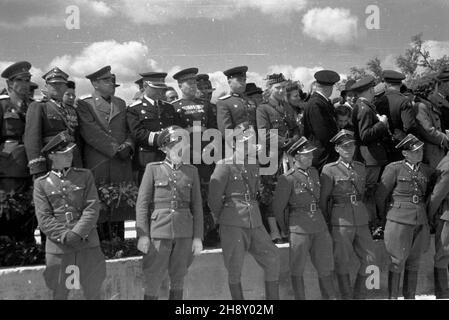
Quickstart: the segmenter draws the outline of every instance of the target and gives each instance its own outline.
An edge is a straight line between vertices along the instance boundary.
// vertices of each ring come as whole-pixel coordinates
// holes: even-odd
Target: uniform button
[[[67,208],[68,206],[66,203],[65,207]]]
[[[169,211],[173,213],[175,211],[173,209],[169,209],[171,210]]]

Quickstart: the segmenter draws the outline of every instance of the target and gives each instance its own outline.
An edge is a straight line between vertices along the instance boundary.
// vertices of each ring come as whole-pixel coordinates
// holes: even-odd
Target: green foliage
[[[126,205],[130,207],[135,207],[137,199],[138,191],[139,189],[134,182],[124,182],[120,183],[102,184],[98,186],[98,190],[99,198],[102,204],[102,208],[112,210],[110,209],[118,208],[121,206]]]
[[[28,214],[33,206],[33,191],[31,187],[29,189],[21,193],[13,191],[7,192],[0,190],[0,217],[5,216],[6,220],[13,220],[18,217]]]

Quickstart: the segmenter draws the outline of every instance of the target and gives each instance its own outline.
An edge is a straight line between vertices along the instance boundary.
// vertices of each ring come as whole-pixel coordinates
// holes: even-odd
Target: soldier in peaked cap
[[[440,162],[436,168],[437,180],[431,195],[428,207],[428,217],[431,228],[435,230],[435,245],[434,268],[434,286],[435,294],[437,299],[449,299],[448,279],[449,249],[449,178],[449,154],[447,154]]]
[[[197,86],[199,94],[199,98],[202,99],[210,104],[215,120],[214,120],[216,123],[217,113],[217,106],[211,102],[213,91],[215,91],[215,88],[213,88],[208,74],[198,74],[196,78],[197,82]]]
[[[261,88],[257,87],[255,83],[247,83],[245,91],[245,94],[250,104],[252,104],[257,108],[263,101],[263,96],[262,98],[263,91]]]
[[[279,287],[280,257],[278,249],[272,242],[269,235],[263,225],[258,203],[256,197],[259,186],[259,167],[255,160],[255,142],[256,138],[254,130],[248,123],[240,123],[236,128],[234,156],[217,161],[216,166],[209,185],[208,202],[215,220],[219,225],[220,238],[223,251],[224,264],[228,272],[228,282],[232,299],[241,301],[244,297],[241,282],[241,274],[246,253],[249,252],[264,270],[266,300],[279,299]]]
[[[136,226],[138,241],[138,249],[145,254],[143,261],[143,270],[145,282],[145,300],[154,300],[158,298],[160,285],[168,269],[170,284],[169,300],[182,300],[184,279],[193,256],[198,254],[202,251],[203,223],[202,201],[198,171],[194,165],[184,164],[178,150],[185,151],[187,147],[181,127],[175,126],[170,126],[163,129],[157,138],[157,144],[167,156],[163,162],[155,162],[147,164],[139,191],[136,206]]]
[[[389,299],[397,299],[399,293],[400,281],[402,271],[405,267],[403,287],[402,291],[405,299],[414,299],[416,290],[420,258],[423,253],[427,250],[430,239],[426,210],[427,198],[431,190],[431,181],[434,170],[422,162],[424,144],[410,133],[395,146],[401,151],[405,159],[387,165],[382,175],[381,181],[376,194],[376,201],[381,217],[386,220],[384,239],[387,251],[391,257],[391,261],[388,282]]]
[[[208,102],[211,102],[212,96],[213,91],[216,89],[212,87],[212,83],[209,79],[209,75],[207,74],[198,74],[196,77],[197,82],[197,86],[199,93],[200,93],[199,98],[204,100]]]
[[[372,76],[366,76],[352,85],[352,90],[357,94],[358,98],[353,110],[352,119],[355,128],[354,132],[359,155],[366,168],[366,184],[365,201],[370,213],[370,225],[373,230],[376,226],[377,217],[375,199],[374,197],[381,172],[387,163],[387,151],[384,145],[391,142],[391,137],[388,125],[388,120],[386,116],[378,113],[373,103],[375,78]]]
[[[442,126],[443,130],[449,130],[449,67],[445,67],[438,72],[435,76],[436,81],[436,85],[435,89],[428,97],[429,101],[435,106],[440,109],[441,113],[441,118]]]
[[[172,125],[181,125],[179,115],[173,106],[165,101],[165,92],[167,88],[164,80],[168,73],[153,72],[141,73],[144,89],[144,94],[142,98],[137,100],[127,108],[127,121],[132,135],[136,142],[136,154],[134,158],[134,168],[137,172],[138,184],[142,178],[146,165],[151,162],[162,161],[165,157],[164,153],[159,149],[158,140],[158,136],[162,130]]]
[[[40,153],[43,146],[59,133],[64,131],[71,137],[71,141],[76,142],[78,146],[80,141],[79,130],[79,120],[76,112],[73,106],[63,105],[63,96],[67,89],[67,83],[68,75],[56,66],[41,77],[46,81],[45,88],[46,94],[42,100],[36,101],[31,104],[26,116],[26,123],[24,135],[24,142],[27,155],[29,161],[28,164],[30,171],[34,178],[45,174],[51,169],[45,158]],[[80,149],[75,147],[73,160],[75,166],[82,167],[82,161]]]
[[[430,97],[435,91],[436,82],[435,78],[431,76],[427,76],[418,80],[413,91],[415,96],[414,103],[414,107],[417,111],[416,118],[421,127],[419,138],[424,142],[423,151],[424,149],[423,162],[435,169],[439,163],[443,158],[449,149],[449,138],[444,132],[441,121],[442,115],[442,111],[440,106],[432,103]]]
[[[320,206],[325,218],[330,226],[333,243],[335,267],[342,299],[364,299],[366,295],[366,288],[365,284],[368,266],[376,264],[376,259],[373,240],[371,236],[368,224],[369,220],[369,213],[363,201],[365,192],[366,172],[365,166],[361,163],[353,160],[355,149],[354,133],[347,130],[342,130],[330,140],[335,144],[335,150],[340,156],[337,161],[324,166],[321,175],[321,189]],[[353,291],[350,278],[350,259],[353,253],[358,257],[360,264]]]
[[[244,94],[246,87],[246,72],[248,71],[248,67],[244,66],[239,66],[227,70],[222,73],[227,77],[230,88],[230,94],[220,97],[217,101],[217,122],[218,128],[225,138],[225,129],[234,129],[239,124],[245,122],[252,126],[256,129],[256,108],[248,103],[247,99]]]
[[[134,82],[137,86],[138,84],[139,91],[135,93],[135,94],[132,100],[137,100],[142,98],[144,94],[143,82],[143,78],[140,78]]]
[[[416,113],[413,108],[410,99],[400,92],[400,89],[402,82],[405,78],[404,74],[391,70],[383,70],[382,77],[387,86],[384,96],[376,101],[376,107],[379,113],[388,116],[389,127],[393,137],[393,142],[389,147],[388,153],[389,157],[389,162],[401,160],[402,156],[398,149],[393,147],[402,140],[408,133],[417,134],[418,126],[416,119]]]
[[[319,207],[320,191],[320,183],[318,171],[311,166],[315,147],[303,136],[289,148],[288,152],[295,160],[295,166],[279,177],[273,200],[273,210],[284,234],[289,234],[290,250],[290,267],[292,284],[296,300],[305,300],[305,292],[303,275],[307,259],[309,253],[319,276],[319,282],[323,297],[331,299],[336,298],[332,275],[334,268],[332,241],[323,216]]]
[[[316,89],[308,101],[304,113],[304,136],[318,147],[314,152],[314,159],[313,166],[320,171],[325,164],[334,161],[338,158],[332,145],[329,141],[338,131],[336,121],[335,109],[329,98],[331,96],[334,84],[338,82],[340,78],[336,72],[328,70],[322,70],[317,72],[314,76],[316,80]]]
[[[34,181],[34,202],[40,230],[47,236],[45,248],[46,256],[46,268],[43,275],[47,286],[52,292],[54,300],[67,299],[69,291],[67,284],[68,277],[73,274],[67,272],[68,266],[76,266],[78,271],[74,273],[82,287],[85,299],[101,299],[101,286],[106,274],[105,260],[101,250],[96,225],[99,214],[100,206],[94,179],[90,170],[72,167],[73,150],[75,146],[70,140],[70,136],[65,132],[61,132],[51,139],[42,149],[41,154],[49,159],[51,170],[43,176]]]
[[[6,83],[8,89],[6,93],[0,96],[0,193],[7,194],[12,192],[17,195],[25,195],[32,185],[29,172],[27,165],[27,158],[23,142],[23,137],[25,126],[25,120],[26,114],[30,100],[28,95],[29,91],[31,75],[29,71],[31,67],[30,62],[22,61],[13,64],[9,66],[2,72],[1,76],[6,79]],[[34,215],[31,211],[26,213],[8,221],[5,214],[0,217],[0,235],[6,235],[17,241],[34,241],[34,234],[35,224],[33,220]],[[27,225],[26,221],[32,221],[33,223]]]
[[[94,90],[92,94],[80,97],[76,102],[80,125],[80,130],[84,143],[84,161],[85,167],[92,170],[95,180],[98,185],[133,181],[132,164],[132,156],[134,152],[134,141],[128,129],[126,118],[126,105],[125,101],[114,95],[115,87],[114,79],[110,66],[106,66],[86,76],[90,80]],[[134,213],[130,210],[122,210],[112,215],[113,231],[117,237],[124,239],[124,220],[134,218]],[[115,235],[109,234],[105,221],[107,217],[106,212],[102,211],[99,218],[101,239],[111,239]]]
[[[267,76],[267,88],[266,92],[267,96],[266,101],[256,109],[257,128],[266,130],[267,144],[266,149],[268,153],[273,152],[277,152],[277,171],[272,175],[265,175],[261,177],[261,190],[260,195],[261,208],[267,221],[272,239],[276,243],[280,243],[286,235],[282,236],[279,231],[274,214],[272,211],[272,200],[278,176],[282,173],[286,173],[288,169],[288,160],[287,155],[283,153],[288,150],[293,143],[299,139],[299,129],[296,123],[296,113],[292,107],[286,102],[286,89],[287,81],[281,72],[280,74],[272,74]],[[270,141],[277,140],[277,150],[271,150]]]
[[[181,123],[181,127],[190,132],[190,163],[196,166],[199,173],[202,193],[204,197],[203,207],[205,227],[205,234],[207,235],[214,225],[207,203],[208,184],[214,169],[214,165],[204,163],[202,156],[203,149],[209,144],[214,142],[208,141],[203,141],[201,133],[208,129],[217,129],[216,119],[211,104],[204,100],[197,98],[197,78],[198,68],[187,68],[176,73],[172,76],[177,81],[183,97],[173,102],[173,105],[179,116]],[[194,141],[196,138],[197,142]]]

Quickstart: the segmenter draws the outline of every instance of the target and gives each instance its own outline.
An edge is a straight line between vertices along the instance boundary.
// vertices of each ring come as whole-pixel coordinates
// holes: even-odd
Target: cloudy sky
[[[137,73],[155,70],[168,72],[167,82],[173,82],[171,75],[180,69],[195,66],[202,72],[210,74],[217,94],[226,89],[225,79],[220,71],[239,65],[247,65],[249,69],[249,79],[262,86],[267,73],[282,72],[293,79],[302,81],[307,88],[313,77],[313,73],[320,69],[332,69],[343,75],[353,66],[363,66],[369,58],[378,57],[384,68],[394,68],[394,57],[404,52],[409,44],[411,36],[422,32],[427,46],[435,58],[449,53],[449,0],[420,1],[416,0],[239,0],[123,0],[98,1],[78,0],[0,0],[1,7],[0,16],[0,70],[13,61],[28,60],[33,64],[33,80],[42,86],[41,75],[53,66],[58,66],[70,75],[77,83],[79,96],[90,92],[91,86],[84,76],[106,65],[111,65],[121,86],[116,93],[128,101],[137,90],[133,82],[139,77]],[[370,4],[379,7],[380,28],[371,30],[366,28],[367,8]],[[66,20],[72,21],[67,10],[68,6],[77,6],[80,14],[80,28],[71,30],[66,27]]]

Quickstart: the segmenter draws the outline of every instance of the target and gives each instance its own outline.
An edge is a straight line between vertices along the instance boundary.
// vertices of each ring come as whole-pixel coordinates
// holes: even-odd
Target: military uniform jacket
[[[428,96],[428,100],[441,111],[441,119],[442,129],[445,130],[449,129],[449,102],[445,96],[436,91],[434,91]]]
[[[387,161],[387,152],[384,144],[388,141],[390,137],[388,129],[386,125],[379,121],[375,105],[371,103],[367,100],[360,97],[357,101],[353,111],[353,120],[355,137],[362,157],[366,166],[383,166]]]
[[[73,141],[79,145],[79,123],[75,108],[68,106],[64,107],[59,103],[54,100],[44,97],[44,100],[32,102],[26,113],[26,120],[24,136],[24,143],[29,163],[30,173],[33,174],[45,173],[50,169],[45,158],[41,156],[40,150],[55,136],[59,133],[65,131],[71,136]],[[83,167],[81,155],[79,149],[75,149],[73,162],[75,167]]]
[[[389,127],[395,140],[398,144],[409,132],[417,136],[418,134],[416,119],[416,113],[409,99],[397,90],[387,89],[384,96],[376,101],[376,107],[379,113],[382,114],[387,115],[389,123]]]
[[[304,134],[306,138],[316,145],[319,149],[314,154],[320,154],[320,159],[329,156],[335,159],[336,155],[333,144],[329,142],[337,133],[338,131],[336,123],[336,117],[335,110],[331,102],[316,91],[311,97],[306,106],[304,113]]]
[[[353,161],[350,168],[340,160],[332,163],[326,164],[323,168],[321,175],[321,190],[320,207],[325,217],[332,225],[349,226],[354,226],[367,225],[369,218],[368,212],[366,207],[362,200],[365,193],[366,175],[366,170],[364,165],[358,161]]]
[[[29,170],[27,164],[28,163],[23,141],[22,142],[25,126],[25,118],[26,110],[22,110],[13,104],[8,96],[0,96],[0,178],[24,178],[29,177]]]
[[[278,147],[281,148],[288,138],[299,137],[299,129],[296,122],[297,114],[287,103],[280,103],[270,98],[268,102],[260,105],[256,110],[257,129],[266,129],[268,134],[269,129],[274,129],[278,130]]]
[[[235,93],[231,93],[231,94],[221,97],[217,100],[217,122],[218,128],[225,138],[225,129],[234,129],[238,125],[242,123],[246,122],[251,125],[256,129],[256,109],[255,105],[250,104],[244,97],[239,95]]]
[[[256,164],[236,164],[233,158],[226,158],[217,162],[214,172],[211,177],[209,185],[208,203],[215,220],[221,225],[225,225],[246,228],[257,228],[263,225],[261,215],[256,197],[260,182],[259,171],[259,166]]]
[[[98,94],[95,93],[78,100],[76,110],[78,114],[80,123],[80,133],[85,143],[83,152],[85,167],[91,169],[97,183],[105,183],[129,181],[133,181],[131,157],[129,160],[122,160],[115,156],[118,149],[121,144],[126,143],[134,149],[134,143],[127,126],[126,117],[126,105],[124,101],[117,97],[111,97],[111,105]]]
[[[443,157],[445,156],[448,144],[448,139],[442,128],[441,121],[441,110],[429,101],[420,98],[420,101],[416,103],[417,111],[417,115],[416,117],[421,126],[419,138],[425,143],[424,148],[424,159],[431,167],[435,168]]]
[[[145,96],[133,103],[127,108],[126,115],[127,122],[132,136],[136,143],[136,147],[137,153],[135,157],[136,165],[142,170],[144,170],[147,163],[162,160],[164,156],[162,152],[159,150],[156,142],[158,133],[165,128],[172,125],[181,125],[179,117],[172,105],[163,101],[156,101],[153,105]]]
[[[425,224],[427,220],[426,209],[425,205],[429,191],[431,190],[431,186],[434,170],[428,166],[422,163],[414,170],[403,160],[387,165],[382,175],[381,181],[376,192],[376,202],[380,217],[401,223],[413,225]]]
[[[34,203],[36,216],[38,220],[40,230],[47,236],[46,247],[46,253],[59,254],[69,253],[85,249],[99,246],[99,240],[96,227],[99,214],[100,205],[96,188],[91,170],[75,168],[69,168],[67,172],[63,174],[52,171],[41,177],[36,179],[34,183]],[[79,235],[82,239],[81,243],[76,247],[72,247],[65,244],[65,237],[70,230]]]
[[[277,220],[282,230],[286,232],[289,228],[290,232],[301,233],[314,233],[326,231],[327,229],[325,221],[319,206],[320,192],[320,183],[318,171],[312,167],[304,171],[298,168],[292,168],[285,174],[279,177],[272,204]]]
[[[168,160],[161,162],[156,162],[147,164],[139,190],[136,206],[136,229],[138,237],[147,236],[153,239],[198,238],[203,238],[203,219],[202,202],[199,177],[197,168],[192,165],[180,165],[179,168],[174,167]]]
[[[199,99],[190,99],[182,98],[177,100],[172,103],[176,111],[179,115],[181,126],[183,128],[190,129],[193,125],[194,121],[200,122],[203,130],[210,128],[217,128],[217,124],[216,115],[214,118],[214,115],[211,104]]]
[[[428,216],[432,218],[435,215],[441,219],[449,222],[449,155],[446,155],[439,163],[436,169],[437,180],[432,192],[429,203],[428,210]]]

